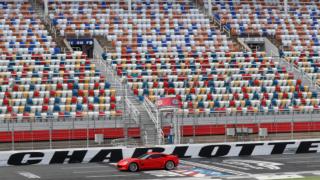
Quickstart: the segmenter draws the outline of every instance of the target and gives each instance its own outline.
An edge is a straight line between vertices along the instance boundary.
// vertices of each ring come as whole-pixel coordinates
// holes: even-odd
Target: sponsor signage
[[[71,46],[76,45],[93,45],[93,39],[68,39],[68,41]]]
[[[156,101],[158,102],[156,103],[158,106],[159,107],[174,107],[178,106],[179,102],[180,101],[176,98],[174,97],[171,97],[167,98],[162,98]]]
[[[202,144],[162,145],[164,146],[128,148],[124,147],[93,148],[73,149],[36,150],[32,151],[8,151],[0,152],[0,166],[34,165],[39,164],[52,164],[75,163],[106,162],[116,162],[124,158],[133,157],[138,157],[143,154],[150,151],[177,155],[181,158],[200,158],[223,157],[248,156],[262,155],[285,154],[287,148],[296,150],[292,154],[309,153],[315,153],[320,152],[320,139],[316,140],[303,140],[281,141],[268,141],[250,142],[228,143]]]

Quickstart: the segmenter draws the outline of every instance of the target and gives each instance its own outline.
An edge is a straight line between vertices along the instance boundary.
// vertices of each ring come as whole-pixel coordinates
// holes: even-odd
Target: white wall
[[[311,139],[307,140],[276,141],[261,141],[249,142],[227,143],[201,144],[164,145],[146,148],[144,147],[135,148],[117,147],[95,148],[69,149],[42,150],[28,151],[8,151],[0,152],[0,166],[9,166],[38,164],[77,163],[100,162],[116,162],[124,158],[140,156],[149,150],[159,152],[178,155],[179,157],[192,158],[224,157],[247,156],[282,154],[316,153],[320,151],[319,144],[320,146],[320,139]]]

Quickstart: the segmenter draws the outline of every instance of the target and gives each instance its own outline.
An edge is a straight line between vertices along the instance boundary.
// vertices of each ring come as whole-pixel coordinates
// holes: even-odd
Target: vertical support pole
[[[131,11],[132,7],[131,0],[128,0],[128,9],[129,15],[131,15]]]
[[[261,124],[259,123],[261,123],[259,118],[258,123],[257,120],[257,115],[255,114],[254,116],[256,124],[257,122],[258,124],[258,140],[260,141],[261,140],[260,137],[260,132]]]
[[[36,122],[35,121],[35,119],[33,119],[33,121],[30,119],[30,132],[32,137],[31,142],[32,140],[31,144],[32,143],[31,147],[32,145],[32,150],[34,150],[34,145],[33,132],[33,127],[32,122]]]
[[[161,145],[162,144],[162,140],[161,127],[159,120],[159,109],[157,109],[156,114],[156,127],[157,131],[156,129],[157,133],[157,141],[158,145]]]
[[[180,129],[181,127],[180,122],[178,118],[177,113],[176,114],[177,109],[173,109],[173,115],[174,121],[173,119],[174,125],[174,143],[176,144],[180,144],[181,142],[181,129]]]
[[[123,88],[122,93],[123,91],[124,90],[124,99],[123,97],[124,106],[123,113],[124,111],[124,116],[126,116],[125,122],[123,122],[127,125],[125,125],[126,129],[125,127],[125,133],[124,131],[125,136],[126,146],[128,145],[129,135],[128,130],[130,126],[131,119],[132,117],[130,115],[131,111],[130,113],[131,108],[129,107],[129,103],[127,107],[127,86],[126,82],[124,82],[123,87],[124,89]],[[129,118],[129,122],[126,121],[128,121],[128,120]],[[126,111],[128,110],[129,112]],[[128,124],[129,123],[129,126]]]
[[[179,144],[184,143],[183,141],[183,137],[184,131],[183,130],[184,122],[182,118],[181,120],[181,124],[180,122],[177,115],[176,116],[178,120],[178,126],[179,124],[178,128],[179,127],[178,131],[179,129],[179,142],[178,140]],[[176,111],[177,113],[177,109],[175,109],[175,114],[177,114]]]
[[[87,123],[86,136],[86,146],[88,149],[89,145],[89,119],[87,116]]]
[[[196,124],[194,123],[196,123],[194,118],[192,118],[193,122],[193,142],[195,139],[196,134],[196,130],[195,127],[196,129]],[[183,121],[184,115],[184,111],[183,114],[182,119]]]
[[[14,119],[12,125],[11,130],[11,134],[12,148],[10,149],[15,150],[15,137],[14,139],[15,135],[14,132],[15,134],[15,130],[14,125],[15,121]]]
[[[286,17],[288,14],[288,0],[284,0],[284,6]]]
[[[45,16],[48,16],[48,0],[44,0],[44,10]]]
[[[53,123],[53,117],[50,117],[50,122],[49,137],[49,148],[52,149],[52,137]]]
[[[175,142],[173,143],[177,144],[181,143],[179,142],[180,140],[180,133],[179,129],[180,127],[178,118],[175,116],[175,111],[174,109],[173,113],[175,124]]]
[[[208,0],[208,12],[210,19],[212,16],[212,4],[211,0]]]
[[[292,113],[291,126],[291,139],[295,138],[294,137],[293,132],[294,134],[294,110]]]
[[[227,120],[225,117],[224,124],[224,130],[225,128],[224,132],[225,136],[224,138],[225,138],[224,142],[227,142]],[[220,118],[220,122],[222,118],[220,114],[219,113],[218,111],[218,115]]]

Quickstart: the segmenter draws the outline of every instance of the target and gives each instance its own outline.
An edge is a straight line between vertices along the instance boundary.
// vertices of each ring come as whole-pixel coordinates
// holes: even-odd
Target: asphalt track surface
[[[180,179],[189,180],[197,179],[226,180],[230,179],[261,180],[284,179],[301,178],[305,177],[318,176],[320,180],[320,154],[300,154],[298,155],[284,155],[262,156],[248,157],[226,158],[198,159],[182,159],[179,167],[172,171],[158,170],[146,171],[134,173],[128,172],[121,172],[116,169],[114,164],[104,163],[54,165],[46,165],[42,166],[38,165],[30,166],[2,167],[0,169],[0,180],[25,180],[29,179],[60,180],[100,180],[129,179],[133,180],[140,179],[167,179],[171,180]]]

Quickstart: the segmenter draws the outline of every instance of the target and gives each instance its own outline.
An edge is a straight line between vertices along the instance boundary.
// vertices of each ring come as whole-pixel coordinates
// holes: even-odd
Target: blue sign
[[[71,46],[74,45],[93,45],[93,39],[68,39],[68,41]]]

